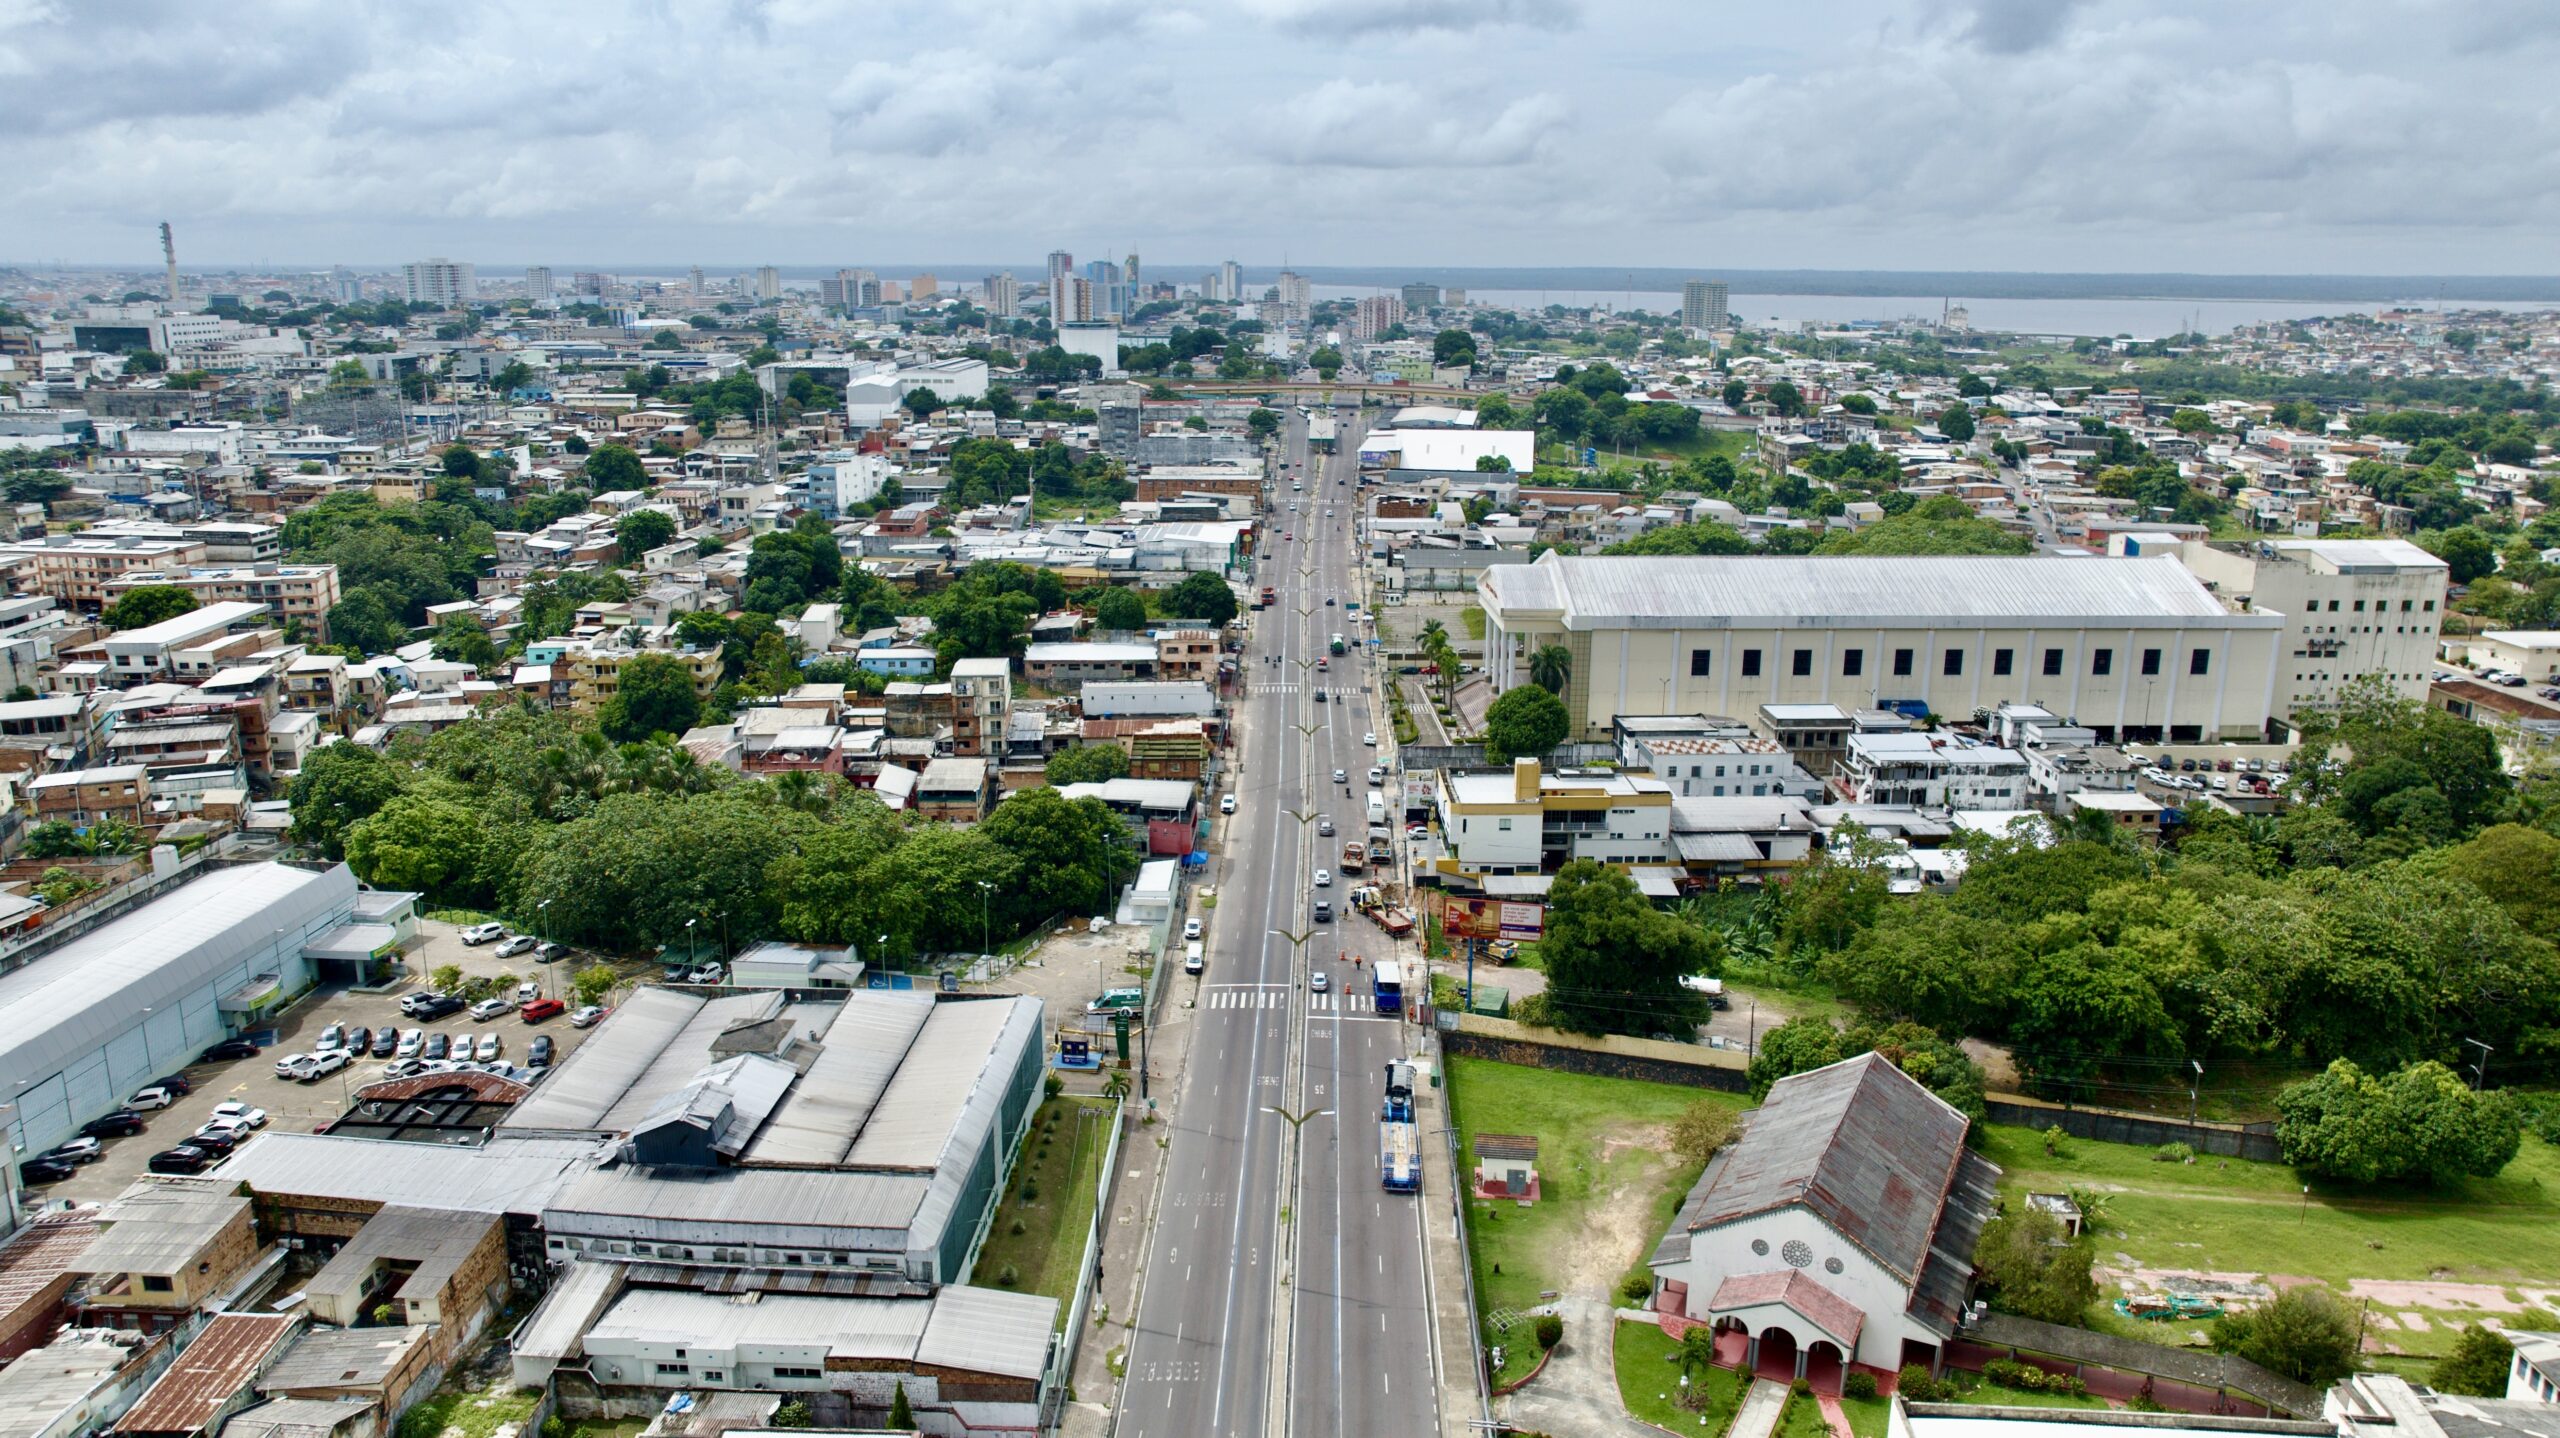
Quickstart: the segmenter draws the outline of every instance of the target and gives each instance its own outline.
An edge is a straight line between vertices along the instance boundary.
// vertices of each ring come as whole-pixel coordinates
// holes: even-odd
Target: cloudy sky
[[[1231,256],[1253,263],[2537,274],[2560,270],[2560,6],[2542,0],[1968,0],[1747,5],[1721,0],[734,0],[349,3],[345,0],[0,0],[0,135],[7,157],[0,258],[156,263],[156,222],[173,220],[189,263],[376,264],[440,253],[490,264],[1032,264],[1051,247],[1187,266]]]

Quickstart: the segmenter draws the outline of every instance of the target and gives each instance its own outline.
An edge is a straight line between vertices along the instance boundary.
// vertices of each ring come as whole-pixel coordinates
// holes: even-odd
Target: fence
[[[1397,757],[1406,771],[1500,768],[1488,759],[1483,744],[1432,746],[1418,745],[1402,746]],[[1614,745],[1601,742],[1573,742],[1559,745],[1542,758],[1549,768],[1619,762],[1620,755]]]
[[[1085,1248],[1051,1380],[1044,1388],[1042,1422],[1044,1432],[1055,1429],[1080,1350],[1094,1293],[1119,1169],[1118,1156],[1129,1105],[1124,1101],[1114,1104],[1109,1117],[1104,1161],[1097,1183],[1096,1206],[1089,1225]]]
[[[2025,1095],[1989,1095],[1986,1105],[1991,1121],[2039,1129],[2057,1126],[2073,1136],[2092,1140],[2152,1147],[2174,1142],[2188,1144],[2200,1153],[2268,1162],[2282,1162],[2281,1147],[2272,1124],[2233,1125],[2217,1123],[2194,1123],[2112,1110],[2062,1106]]]

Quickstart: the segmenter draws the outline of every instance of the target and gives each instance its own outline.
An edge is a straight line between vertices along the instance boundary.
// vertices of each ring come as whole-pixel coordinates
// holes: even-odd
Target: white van
[[[1197,941],[1186,943],[1183,970],[1187,975],[1196,975],[1203,973],[1205,966],[1204,943]]]

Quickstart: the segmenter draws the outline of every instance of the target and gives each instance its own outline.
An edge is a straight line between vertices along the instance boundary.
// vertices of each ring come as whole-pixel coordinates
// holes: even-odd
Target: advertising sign
[[[1442,925],[1444,934],[1451,939],[1537,941],[1543,933],[1543,907],[1540,903],[1450,896],[1442,900]]]

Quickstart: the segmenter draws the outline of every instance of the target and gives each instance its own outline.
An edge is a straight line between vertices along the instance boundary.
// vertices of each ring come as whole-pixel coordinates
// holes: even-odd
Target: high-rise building
[[[612,287],[612,276],[598,272],[576,272],[573,276],[573,292],[584,299],[600,300],[606,296]]]
[[[690,295],[697,299],[704,297],[706,293],[705,274],[700,266],[690,267],[688,278],[688,286]]]
[[[1086,265],[1084,275],[1091,287],[1093,313],[1079,318],[1121,318],[1127,311],[1127,284],[1122,266],[1106,260],[1095,260]]]
[[[1138,253],[1132,252],[1126,258],[1124,269],[1132,306],[1138,303],[1143,292],[1140,259]]]
[[[403,295],[407,302],[448,308],[468,302],[476,297],[476,269],[470,262],[457,262],[442,258],[404,264],[401,268]]]
[[[1241,300],[1243,283],[1240,263],[1232,260],[1221,262],[1219,269],[1220,293],[1218,298],[1228,302]]]
[[[1401,302],[1405,310],[1419,312],[1440,307],[1443,302],[1440,288],[1435,285],[1414,281],[1403,286],[1401,290]]]
[[[340,303],[354,303],[362,298],[362,281],[352,270],[344,266],[334,266],[330,273],[327,290],[330,299]]]
[[[1067,312],[1070,305],[1074,264],[1071,252],[1061,250],[1048,253],[1046,265],[1046,282],[1053,322],[1075,317]]]
[[[1307,319],[1311,308],[1311,282],[1305,277],[1284,269],[1278,277],[1274,299],[1283,311],[1281,318],[1285,321],[1303,322]]]
[[[914,275],[907,284],[907,297],[910,302],[919,301],[934,297],[938,292],[938,277],[930,272]]]
[[[779,300],[781,293],[781,284],[778,268],[769,265],[760,267],[754,272],[753,293],[758,302]]]
[[[1053,302],[1053,322],[1057,324],[1092,322],[1095,318],[1094,284],[1084,277],[1069,275],[1061,279],[1066,291],[1063,306]]]
[[[1364,297],[1357,302],[1354,313],[1353,336],[1356,341],[1365,343],[1377,340],[1380,336],[1403,321],[1404,303],[1395,295],[1379,294]]]
[[[524,289],[526,298],[535,305],[547,305],[553,302],[554,278],[552,268],[545,266],[529,266],[525,272]]]
[[[984,295],[984,307],[993,318],[1013,318],[1019,314],[1019,284],[1009,271],[987,276],[982,283]]]
[[[853,309],[881,303],[881,285],[873,272],[863,269],[840,269],[821,280],[821,303],[826,306]]]
[[[1723,330],[1729,326],[1727,283],[1721,281],[1690,280],[1683,284],[1682,323],[1685,329],[1700,332]]]

